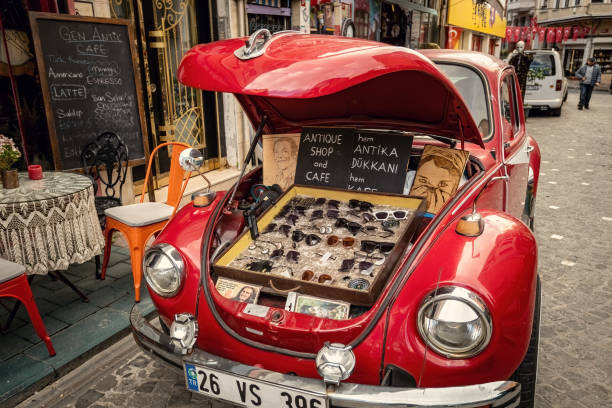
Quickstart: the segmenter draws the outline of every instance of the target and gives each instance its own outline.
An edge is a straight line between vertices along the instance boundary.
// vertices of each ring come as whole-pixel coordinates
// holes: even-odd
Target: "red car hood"
[[[426,57],[409,49],[370,41],[333,36],[284,33],[272,36],[265,46],[263,55],[249,59],[240,59],[233,53],[245,45],[245,38],[220,41],[196,46],[184,56],[178,71],[178,78],[183,84],[205,90],[234,93],[255,126],[265,113],[268,118],[266,132],[271,133],[299,132],[303,126],[339,126],[376,127],[429,133],[474,143],[484,147],[479,131],[461,96],[450,80]]]

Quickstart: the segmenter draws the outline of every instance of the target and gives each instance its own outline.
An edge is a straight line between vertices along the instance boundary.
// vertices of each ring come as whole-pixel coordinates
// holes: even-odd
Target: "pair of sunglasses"
[[[340,272],[349,272],[355,267],[356,259],[352,258],[354,259],[345,259],[343,260],[339,269]],[[367,261],[361,261],[357,263],[357,266],[360,271],[364,271],[369,269],[373,267],[374,263]]]
[[[309,246],[313,246],[317,244],[321,241],[321,237],[315,234],[305,234],[303,231],[299,230],[294,230],[292,234],[292,240],[295,242],[301,242],[303,239]]]
[[[410,214],[410,212],[403,210],[395,210],[391,211],[378,211],[374,213],[374,216],[378,221],[390,219],[399,220],[403,220],[409,218]]]
[[[352,200],[349,200],[349,207],[354,209],[357,208],[361,211],[370,211],[372,208],[373,206],[374,205],[366,201],[362,201],[354,199],[350,199]]]
[[[335,209],[339,209],[340,201],[336,200],[328,200],[327,203],[328,206],[333,208]]]
[[[299,262],[300,254],[300,253],[294,250],[292,250],[287,252],[286,257],[287,261],[297,263]]]
[[[316,210],[312,212],[310,220],[322,219],[324,211],[322,210]],[[339,217],[339,210],[338,210],[331,209],[327,210],[326,215],[328,218],[333,218],[335,219]]]
[[[358,223],[351,221],[348,220],[344,218],[338,218],[335,223],[335,227],[345,228],[350,231],[353,235],[356,235],[362,229],[362,225]]]
[[[334,246],[341,242],[344,247],[352,247],[355,243],[355,238],[351,237],[345,237],[341,238],[335,235],[332,235],[327,238],[327,245],[330,246]]]
[[[376,250],[380,250],[380,252],[384,253],[388,253],[392,251],[395,245],[393,242],[379,242],[368,240],[361,240],[361,250],[367,253],[371,253]]]
[[[311,270],[306,270],[302,272],[301,280],[307,281],[311,281],[315,277],[315,273]],[[332,278],[330,275],[326,274],[322,274],[316,279],[318,283],[324,284],[328,282],[331,282]]]
[[[381,265],[385,262],[386,258],[387,257],[383,254],[377,255],[379,254],[370,254],[363,251],[356,251],[355,250],[354,255],[356,259],[363,258],[366,260],[370,261],[376,265]]]
[[[273,268],[273,264],[271,261],[267,260],[258,260],[260,261],[255,261],[251,262],[246,265],[247,269],[252,270],[250,271],[265,272],[270,272]]]

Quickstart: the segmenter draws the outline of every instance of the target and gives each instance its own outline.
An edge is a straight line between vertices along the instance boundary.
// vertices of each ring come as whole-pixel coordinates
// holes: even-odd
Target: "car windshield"
[[[536,77],[543,76],[553,76],[556,74],[555,71],[554,57],[550,54],[533,54],[533,60],[530,65],[530,71],[534,72]]]
[[[466,103],[468,108],[484,139],[486,139],[490,133],[491,129],[485,89],[482,78],[472,69],[462,66],[450,64],[437,63],[437,65],[453,83],[460,93]]]

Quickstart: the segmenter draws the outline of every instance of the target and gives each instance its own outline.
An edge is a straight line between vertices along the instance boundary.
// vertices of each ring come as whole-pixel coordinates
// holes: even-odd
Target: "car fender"
[[[386,338],[384,366],[394,365],[408,372],[420,387],[434,387],[472,384],[509,378],[521,362],[526,352],[530,338],[536,289],[537,263],[537,247],[534,235],[521,221],[504,212],[492,210],[481,210],[485,229],[479,237],[468,237],[458,234],[455,230],[460,215],[452,220],[425,252],[390,309]],[[485,302],[492,319],[492,335],[488,346],[476,356],[465,359],[449,359],[427,348],[417,330],[417,314],[421,303],[426,296],[437,288],[448,285],[461,286],[474,292]]]

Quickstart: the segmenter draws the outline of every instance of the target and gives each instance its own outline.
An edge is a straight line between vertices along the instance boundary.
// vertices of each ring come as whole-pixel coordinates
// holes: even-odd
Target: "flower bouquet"
[[[12,139],[4,135],[0,134],[0,170],[2,173],[2,179],[4,188],[16,188],[19,184],[18,174],[17,170],[11,168],[14,164],[22,155]]]

